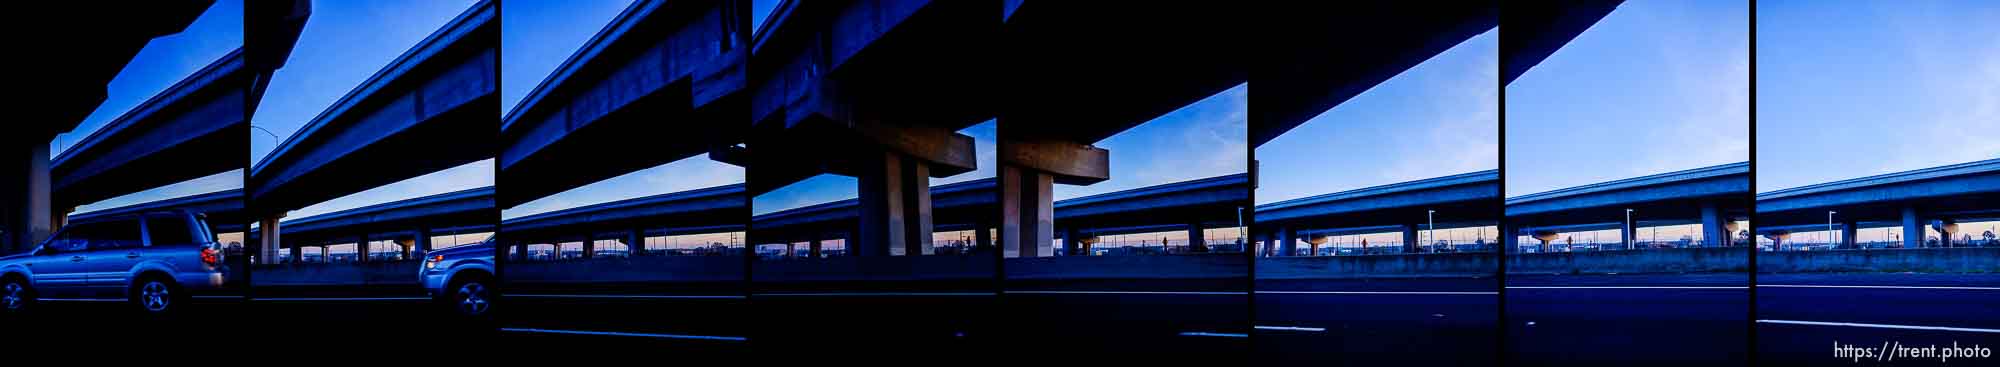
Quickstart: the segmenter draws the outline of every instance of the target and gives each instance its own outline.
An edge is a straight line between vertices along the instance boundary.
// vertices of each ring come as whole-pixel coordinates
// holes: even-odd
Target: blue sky
[[[501,3],[502,41],[502,80],[501,101],[504,116],[579,49],[634,2],[627,0],[564,1],[529,0],[510,0]],[[613,201],[743,182],[745,175],[743,168],[710,160],[703,154],[686,159],[632,172],[538,199],[501,211],[504,219]],[[776,2],[761,0],[752,2],[759,10],[755,14],[766,12]],[[848,186],[850,198],[853,188],[851,182]],[[761,21],[762,15],[756,15],[754,21]]]
[[[50,141],[50,159],[54,158],[78,142],[124,113],[242,45],[242,0],[223,0],[215,3],[180,33],[153,39],[106,85],[107,98],[73,130],[59,135]],[[151,189],[79,206],[74,213],[78,213],[242,187],[242,170],[237,170]]]
[[[1255,200],[1261,204],[1368,187],[1497,168],[1499,156],[1498,119],[1498,32],[1492,31],[1474,37],[1378,85],[1257,148],[1257,158],[1263,166]]]
[[[1110,150],[1110,180],[1086,186],[1055,185],[1053,198],[1060,200],[1222,175],[1246,173],[1248,169],[1247,116],[1249,88],[1247,83],[1233,87],[1095,143],[1096,147]]]
[[[1634,1],[1625,3],[1508,86],[1506,92],[1506,195],[1510,197],[1599,182],[1749,160],[1749,9],[1746,1]]]
[[[251,132],[251,161],[253,165],[267,155],[283,140],[293,134],[332,104],[402,54],[476,3],[472,0],[404,1],[378,0],[314,1],[311,17],[306,24],[285,67],[277,71],[252,121],[252,125],[273,133]],[[385,202],[492,185],[492,163],[489,159],[437,172],[316,204],[289,213],[288,218],[297,218]]]
[[[1846,179],[2000,157],[2000,88],[2000,3],[1970,0],[1906,2],[1842,1],[1765,1],[1758,2],[1757,191],[1762,192]]]

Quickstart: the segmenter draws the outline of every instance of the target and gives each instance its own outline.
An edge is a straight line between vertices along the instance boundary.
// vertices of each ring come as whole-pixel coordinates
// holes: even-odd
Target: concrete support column
[[[643,229],[633,229],[625,234],[625,242],[628,247],[628,252],[629,256],[635,257],[644,255],[646,250],[645,237]]]
[[[1916,208],[1909,206],[1904,206],[1901,211],[1902,231],[1904,248],[1922,248],[1925,240],[1925,232]]]
[[[418,253],[414,252],[415,244],[415,239],[406,240],[398,239],[389,241],[397,247],[397,253],[404,259],[415,259],[415,257]]]
[[[49,155],[49,148],[46,141],[36,142],[31,139],[19,139],[30,141],[14,142],[16,151],[6,158],[4,171],[0,171],[0,181],[0,195],[7,195],[0,203],[4,203],[7,212],[1,215],[7,220],[0,228],[6,238],[0,240],[0,254],[11,254],[27,250],[43,241],[58,228],[53,218]]]
[[[514,252],[519,259],[525,261],[529,259],[530,255],[528,251],[528,244],[525,242],[518,242],[513,245],[514,249]]]
[[[1328,237],[1321,237],[1317,239],[1308,238],[1308,242],[1309,246],[1309,250],[1307,256],[1319,256],[1319,251],[1320,245],[1326,241]]]
[[[596,238],[594,235],[586,234],[581,243],[582,249],[582,258],[587,259],[594,258],[596,250],[595,245]]]
[[[1191,253],[1205,253],[1209,252],[1205,239],[1204,232],[1205,228],[1200,222],[1188,223],[1188,251]]]
[[[1263,257],[1272,257],[1275,253],[1275,241],[1271,239],[1271,235],[1267,233],[1255,235],[1255,243],[1257,247],[1256,251]]]
[[[1001,169],[1002,212],[1003,216],[1001,242],[1006,248],[1016,250],[1019,257],[1036,257],[1053,248],[1050,240],[1054,237],[1053,214],[1053,176],[1048,174],[1017,166],[1002,164]]]
[[[260,250],[259,261],[264,264],[279,264],[280,250],[282,246],[280,239],[281,230],[280,225],[282,215],[259,218],[259,224],[260,233],[259,244]],[[295,250],[292,258],[297,259]]]
[[[1851,249],[1858,248],[1857,234],[1858,230],[1856,221],[1849,220],[1840,223],[1840,248],[1847,249]]]
[[[1726,246],[1731,235],[1729,234],[1725,224],[1726,218],[1722,216],[1715,202],[1711,201],[1702,201],[1700,207],[1701,223],[1704,243],[1702,247],[1721,247]]]
[[[823,258],[822,247],[822,234],[816,231],[811,234],[811,238],[809,242],[809,257],[814,259]]]
[[[1279,256],[1297,256],[1296,250],[1297,244],[1295,238],[1295,234],[1289,227],[1280,227],[1277,235]]]
[[[1420,241],[1419,236],[1418,226],[1413,224],[1401,225],[1403,248],[1403,253],[1414,253],[1418,252],[1419,246],[1418,242]]]
[[[1068,256],[1072,256],[1081,255],[1082,240],[1079,231],[1074,228],[1066,228],[1063,232],[1063,250],[1061,255]]]
[[[419,228],[415,231],[416,237],[412,246],[416,256],[424,256],[433,250],[434,245],[431,238],[433,234],[426,228]]]
[[[1939,246],[1948,248],[1956,245],[1964,245],[1961,243],[1954,242],[1954,236],[1959,233],[1955,220],[1949,219],[1941,219],[1933,226],[1940,234],[1940,239]]]
[[[1621,241],[1625,250],[1632,250],[1637,248],[1636,241],[1636,231],[1635,220],[1627,218],[1622,222],[1621,237]]]
[[[1519,228],[1510,225],[1502,224],[1500,227],[1500,236],[1502,248],[1500,253],[1504,255],[1511,254],[1519,253],[1518,246]]]
[[[859,163],[861,171],[857,174],[860,214],[856,235],[847,242],[847,250],[851,256],[889,256],[892,248],[905,250],[909,232],[905,227],[908,219],[904,201],[906,188],[902,181],[906,177],[901,174],[903,156],[883,151],[877,161]]]
[[[364,233],[358,236],[356,244],[357,257],[356,262],[361,263],[365,263],[369,261],[370,254],[368,234]]]
[[[975,245],[974,243],[975,252],[992,249],[994,244],[990,224],[981,224],[975,225],[974,235]]]
[[[899,180],[903,185],[900,191],[903,196],[901,201],[904,206],[902,212],[906,214],[905,231],[905,246],[904,254],[909,256],[930,255],[934,254],[933,224],[933,215],[929,179],[929,165],[916,159],[905,157],[900,159],[901,167],[896,173],[901,176]]]

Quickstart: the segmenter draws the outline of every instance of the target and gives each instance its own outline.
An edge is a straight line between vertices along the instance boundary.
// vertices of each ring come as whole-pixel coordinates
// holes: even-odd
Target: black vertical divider
[[[1756,0],[1749,0],[1748,15],[1748,78],[1748,120],[1749,180],[1751,189],[1746,202],[1750,204],[1748,230],[1751,235],[1745,249],[1749,251],[1748,278],[1746,286],[1748,301],[1746,305],[1746,365],[1756,366],[1758,360],[1757,335],[1756,331],[1758,302],[1757,293],[1758,259],[1759,251],[1755,239],[1757,234],[1756,227],[1760,222],[1756,217],[1757,166],[1756,101],[1756,23],[1757,5]]]
[[[1494,346],[1495,350],[1495,365],[1506,365],[1508,348],[1506,348],[1508,321],[1505,313],[1507,304],[1506,289],[1508,254],[1516,250],[1514,246],[1510,246],[1507,238],[1515,235],[1511,227],[1507,222],[1505,201],[1507,176],[1506,162],[1506,92],[1507,80],[1503,78],[1496,78],[1497,88],[1496,92],[1497,136],[1499,189],[1500,195],[1496,216],[1499,220],[1497,228],[1500,232],[1500,237],[1496,238],[1498,242],[1496,269],[1495,305],[1496,325]],[[1502,20],[1496,29],[1501,39],[1505,40],[1505,7],[1500,10]],[[1501,63],[1496,63],[1499,72],[1504,72],[1505,66]],[[1505,61],[1505,55],[1499,55],[1498,59]],[[1505,53],[1503,47],[1495,52]]]

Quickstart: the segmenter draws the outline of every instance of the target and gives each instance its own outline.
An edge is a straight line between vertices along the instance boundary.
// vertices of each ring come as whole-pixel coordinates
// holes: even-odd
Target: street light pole
[[[1636,242],[1631,238],[1634,234],[1634,226],[1631,217],[1633,209],[1625,209],[1625,219],[1624,228],[1621,232],[1621,238],[1627,247],[1626,250],[1633,250]]]
[[[1833,215],[1837,212],[1835,211],[1829,210],[1827,214],[1828,215],[1827,230],[1828,235],[1829,243],[1832,244],[1832,239],[1834,234],[1833,223]],[[1838,245],[1835,245],[1834,248],[1838,248]]]
[[[1435,210],[1427,210],[1427,227],[1430,237],[1426,244],[1429,245],[1434,246],[1436,234],[1435,232],[1434,217]],[[1432,247],[1432,252],[1435,252],[1435,247]]]

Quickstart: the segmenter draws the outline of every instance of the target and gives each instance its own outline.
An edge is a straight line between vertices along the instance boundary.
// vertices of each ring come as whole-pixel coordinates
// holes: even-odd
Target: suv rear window
[[[77,224],[69,230],[69,240],[73,242],[81,240],[87,242],[88,250],[103,250],[133,248],[140,247],[142,243],[140,232],[139,221],[135,218],[93,223]]]
[[[203,242],[196,239],[188,222],[180,216],[161,214],[147,216],[147,231],[153,246],[171,246],[195,244]]]

